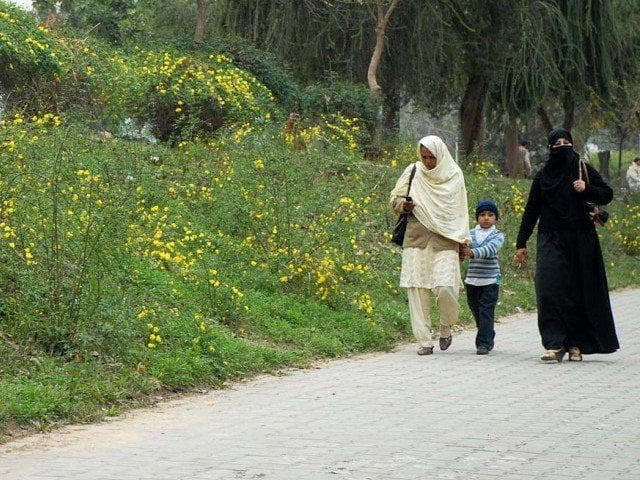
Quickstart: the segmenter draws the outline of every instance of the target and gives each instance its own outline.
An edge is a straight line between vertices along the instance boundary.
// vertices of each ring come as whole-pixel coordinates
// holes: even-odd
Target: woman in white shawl
[[[419,345],[418,355],[428,355],[433,353],[429,291],[435,292],[440,313],[440,350],[446,350],[452,342],[451,327],[457,321],[459,312],[458,294],[461,284],[459,253],[461,244],[470,243],[467,198],[463,174],[451,156],[445,143],[438,136],[426,136],[419,141],[419,161],[407,167],[398,180],[390,196],[391,206],[397,214],[409,213],[407,229],[404,237],[400,286],[408,289],[408,300],[413,333]],[[414,164],[417,168],[408,194],[409,180]]]

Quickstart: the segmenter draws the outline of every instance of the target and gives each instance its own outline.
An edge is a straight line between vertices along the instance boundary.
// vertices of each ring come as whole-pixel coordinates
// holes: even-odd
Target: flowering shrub
[[[361,118],[365,126],[375,125],[377,111],[367,88],[361,85],[354,85],[331,78],[327,83],[311,85],[305,88],[302,94],[302,110],[306,116],[327,114],[332,115],[338,113],[347,118]]]
[[[75,153],[65,150],[61,118],[51,114],[28,116],[16,115],[0,122],[0,184],[3,196],[0,227],[3,232],[0,249],[6,262],[28,288],[19,290],[3,300],[18,307],[27,302],[32,309],[27,316],[28,320],[21,334],[36,339],[52,352],[62,354],[72,346],[71,340],[83,330],[84,317],[99,304],[103,280],[108,273],[110,264],[117,255],[119,241],[102,242],[120,231],[116,226],[126,209],[126,189],[119,188],[118,183],[81,158],[90,157],[89,150],[79,150]],[[25,312],[18,308],[19,315],[12,317],[17,322]]]
[[[37,25],[34,18],[23,10],[12,5],[6,0],[0,0],[0,85],[11,88],[16,87],[20,89],[23,83],[29,83],[41,76],[50,76],[60,72],[60,62],[50,43],[50,37],[46,29]]]
[[[253,123],[264,123],[270,119],[275,104],[272,93],[249,73],[234,66],[231,59],[221,54],[212,53],[203,58],[166,51],[158,52],[137,49],[131,54],[116,52],[104,59],[98,52],[87,52],[91,60],[86,66],[86,76],[96,103],[102,107],[113,120],[120,121],[127,115],[136,119],[141,123],[148,121],[154,125],[156,134],[163,140],[189,138],[214,132],[227,123],[249,121]]]
[[[635,257],[640,257],[640,204],[626,203],[622,212],[612,212],[610,221],[605,226],[605,230],[612,232],[624,252],[628,255]]]

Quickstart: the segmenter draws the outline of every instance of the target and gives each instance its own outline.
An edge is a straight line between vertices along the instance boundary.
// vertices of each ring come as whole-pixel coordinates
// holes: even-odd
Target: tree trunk
[[[567,130],[571,131],[574,121],[575,102],[572,94],[567,92],[564,96],[563,100],[564,118],[563,123],[563,127]]]
[[[610,151],[608,150],[604,151],[598,151],[599,167],[599,172],[604,179],[609,183],[610,175],[609,171]]]
[[[196,48],[200,47],[203,41],[207,20],[207,8],[210,0],[197,0],[197,20],[195,33],[194,38],[194,45]]]
[[[377,14],[376,37],[376,42],[367,73],[367,79],[371,95],[375,98],[379,98],[381,94],[382,90],[377,81],[377,72],[380,62],[384,45],[384,41],[385,31],[391,14],[398,4],[400,0],[393,0],[386,12],[384,10],[384,6],[385,0],[377,0]]]
[[[485,75],[480,73],[471,75],[468,80],[460,108],[461,138],[463,153],[467,155],[471,154],[475,147],[482,148],[482,141],[484,126],[484,112],[488,89],[488,80]]]
[[[397,135],[400,129],[399,114],[401,106],[401,100],[398,88],[393,88],[385,92],[383,99],[383,113],[382,124],[384,131],[391,135]]]
[[[618,158],[618,171],[620,176],[622,176],[622,158],[624,143],[626,136],[627,135],[623,135],[620,139],[619,145]]]
[[[524,166],[520,157],[518,135],[517,119],[509,116],[509,121],[505,129],[505,158],[507,171],[509,178],[524,178]]]
[[[544,107],[540,106],[537,109],[537,113],[543,127],[548,135],[551,131],[553,127],[552,123]]]

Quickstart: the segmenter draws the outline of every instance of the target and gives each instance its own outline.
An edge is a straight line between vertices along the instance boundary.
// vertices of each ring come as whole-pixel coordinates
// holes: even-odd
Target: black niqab
[[[541,187],[543,193],[555,192],[563,187],[567,187],[572,183],[574,175],[577,175],[579,162],[579,155],[574,150],[572,145],[553,147],[556,141],[561,138],[565,138],[573,144],[573,140],[570,132],[562,128],[556,128],[551,131],[548,141],[549,153],[549,157],[540,175]]]

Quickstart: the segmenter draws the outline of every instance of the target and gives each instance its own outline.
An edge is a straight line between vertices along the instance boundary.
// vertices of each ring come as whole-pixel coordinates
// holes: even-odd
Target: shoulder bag
[[[407,226],[409,213],[402,213],[399,217],[395,226],[393,230],[391,242],[399,246],[403,245],[404,238]],[[416,165],[414,164],[410,175],[408,188],[407,191],[407,196],[409,196],[411,185],[416,172]]]
[[[597,226],[604,226],[609,218],[609,214],[603,205],[599,205],[593,202],[586,201],[587,210],[590,218]],[[585,163],[581,160],[579,160],[579,174],[578,179],[583,180],[583,170],[584,172],[585,183],[589,185],[589,176],[587,167]]]

